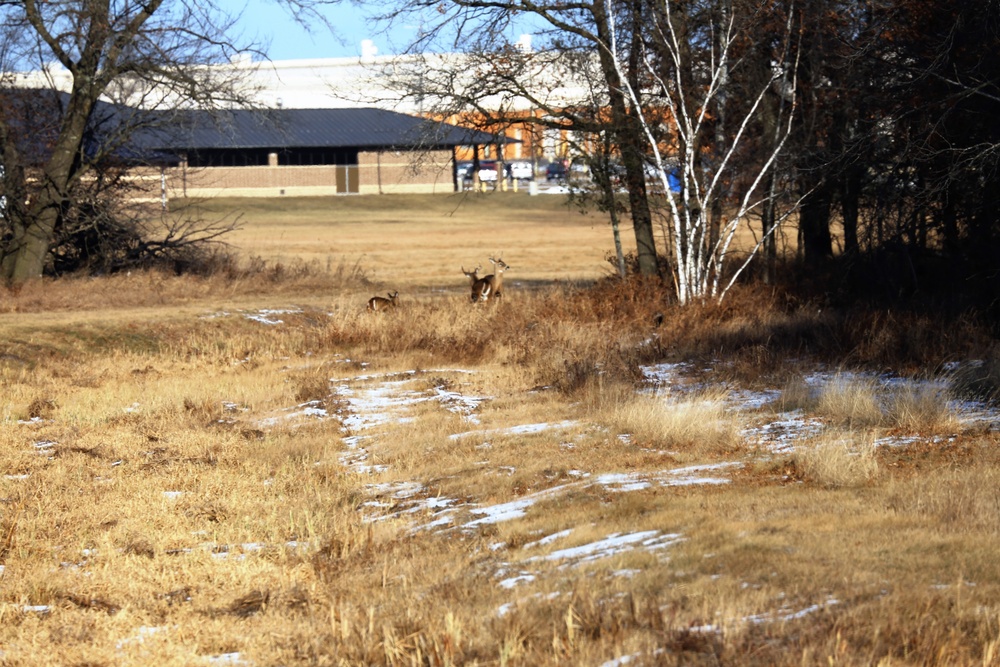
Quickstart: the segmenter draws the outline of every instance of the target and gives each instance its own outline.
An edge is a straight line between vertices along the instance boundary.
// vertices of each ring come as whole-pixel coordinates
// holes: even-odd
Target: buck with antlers
[[[368,300],[367,305],[367,310],[373,312],[382,312],[391,308],[395,308],[397,304],[398,291],[387,293],[388,297],[375,296]]]
[[[477,279],[473,281],[471,292],[471,302],[484,302],[502,298],[502,294],[503,276],[504,272],[510,268],[501,258],[495,259],[491,257],[489,260],[494,266],[494,273]]]
[[[468,272],[464,270],[464,264],[461,269],[463,274],[470,278],[471,284],[475,284],[479,279],[478,272],[482,269],[481,265],[478,265],[472,272]]]

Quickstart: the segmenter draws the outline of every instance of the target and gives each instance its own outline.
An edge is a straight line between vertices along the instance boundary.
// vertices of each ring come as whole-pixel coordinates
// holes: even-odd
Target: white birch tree
[[[708,298],[722,299],[770,235],[775,233],[796,207],[793,202],[776,216],[776,224],[762,234],[740,265],[728,274],[726,264],[732,255],[735,236],[750,214],[781,195],[767,186],[792,130],[797,90],[795,73],[797,53],[793,11],[789,10],[779,49],[770,65],[770,74],[748,95],[739,117],[726,116],[730,132],[714,132],[713,123],[730,93],[735,47],[750,23],[741,20],[740,8],[727,2],[708,33],[695,38],[682,29],[684,17],[678,17],[673,0],[659,0],[662,19],[649,27],[655,49],[646,47],[641,56],[650,90],[637,91],[624,76],[619,77],[651,145],[653,174],[666,196],[668,240],[673,257],[672,268],[678,301],[681,305]],[[740,162],[740,147],[758,123],[764,101],[771,94],[780,99],[781,117],[774,136],[759,144],[765,147],[752,163]],[[604,45],[620,72],[626,68],[618,43],[619,27],[613,23],[609,42]],[[744,184],[742,193],[731,198],[724,190],[725,180],[736,177]],[[712,229],[708,211],[722,210],[718,229]],[[657,140],[659,123],[666,124],[669,145]],[[656,107],[638,104],[639,98],[659,100]],[[672,180],[679,181],[680,192],[672,191]],[[693,49],[691,39],[703,40]],[[612,0],[606,0],[610,15]]]

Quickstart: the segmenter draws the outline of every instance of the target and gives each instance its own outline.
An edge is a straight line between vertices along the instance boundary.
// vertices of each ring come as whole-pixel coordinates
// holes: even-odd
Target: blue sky
[[[365,11],[351,4],[349,0],[341,0],[339,4],[326,8],[324,12],[334,28],[334,32],[321,25],[311,32],[295,22],[288,11],[281,7],[278,0],[216,0],[220,7],[238,17],[238,26],[245,38],[270,44],[266,49],[271,60],[343,57],[357,57],[362,55],[362,40],[372,40],[379,55],[396,55],[415,38],[418,29],[416,25],[401,25],[388,35],[382,34],[379,26],[369,19]],[[522,31],[530,32],[531,20],[524,20],[522,29],[512,28],[508,37],[512,42],[518,40]],[[384,3],[380,10],[384,11],[390,5]]]
[[[361,40],[369,39],[374,42],[379,54],[388,55],[394,52],[389,43],[389,38],[379,34],[374,24],[367,20],[363,11],[346,2],[326,9],[325,13],[336,30],[332,35],[325,26],[318,26],[311,32],[296,23],[289,13],[273,0],[219,0],[219,5],[239,17],[238,25],[245,37],[270,44],[266,50],[271,60],[342,57],[356,57],[361,55]],[[398,45],[406,43],[408,37],[406,29],[402,27],[392,35],[392,41]]]

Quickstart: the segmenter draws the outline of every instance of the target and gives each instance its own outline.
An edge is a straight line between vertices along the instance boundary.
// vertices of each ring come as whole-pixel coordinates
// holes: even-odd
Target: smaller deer
[[[489,260],[494,266],[494,273],[475,280],[472,285],[471,296],[471,302],[485,302],[494,299],[498,299],[502,298],[502,290],[503,276],[504,272],[510,268],[501,258],[495,259],[491,257]]]
[[[464,265],[461,270],[462,270],[463,274],[470,278],[471,284],[475,284],[479,279],[478,272],[482,269],[481,265],[478,265],[472,272],[468,272],[464,270]]]
[[[390,308],[395,308],[397,305],[397,301],[398,291],[387,293],[388,297],[375,296],[368,300],[367,305],[367,310],[373,312],[382,312]]]

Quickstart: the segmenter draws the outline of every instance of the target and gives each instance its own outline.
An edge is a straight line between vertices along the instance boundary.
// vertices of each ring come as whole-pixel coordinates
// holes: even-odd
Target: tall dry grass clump
[[[956,415],[950,405],[947,387],[943,383],[931,382],[910,382],[891,388],[887,402],[887,415],[890,425],[912,432],[917,432],[925,434],[939,432],[953,432],[960,426]]]
[[[863,486],[877,479],[880,473],[880,467],[876,454],[876,447],[873,436],[857,433],[832,434],[814,439],[797,447],[793,456],[797,471],[806,479],[822,486],[835,488]]]
[[[952,432],[960,426],[950,403],[946,384],[935,381],[908,380],[884,384],[875,378],[850,374],[836,374],[826,382],[809,384],[801,377],[790,378],[783,387],[775,408],[783,412],[798,410],[816,414],[841,429],[894,428],[917,433],[935,433]]]
[[[775,404],[775,409],[779,412],[789,412],[797,410],[812,412],[816,410],[819,399],[819,392],[808,384],[802,376],[794,376],[786,380],[781,388],[779,397]]]
[[[975,359],[956,364],[948,373],[949,383],[954,394],[960,398],[995,403],[1000,402],[1000,348],[993,347],[982,359]]]
[[[620,395],[609,404],[602,405],[599,410],[604,422],[618,433],[629,435],[640,446],[683,453],[694,456],[713,456],[732,453],[739,448],[739,428],[734,418],[726,409],[724,392],[710,391],[697,395],[679,397],[659,394],[644,394]]]
[[[820,415],[849,428],[873,427],[883,423],[885,416],[883,412],[878,385],[874,380],[846,375],[837,375],[820,389],[815,409]]]

